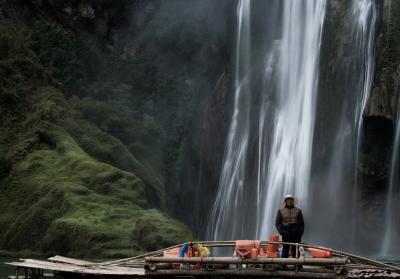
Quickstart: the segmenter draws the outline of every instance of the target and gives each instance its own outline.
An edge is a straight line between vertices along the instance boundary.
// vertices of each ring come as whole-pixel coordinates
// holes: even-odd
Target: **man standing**
[[[283,200],[285,206],[278,210],[276,221],[275,225],[279,233],[282,237],[282,241],[285,242],[297,243],[301,242],[301,238],[303,234],[304,230],[304,222],[302,213],[300,209],[295,206],[296,198],[291,195],[286,195]],[[291,255],[294,259],[296,256],[296,245],[283,245],[282,257],[287,258],[289,255],[289,248],[291,251]]]

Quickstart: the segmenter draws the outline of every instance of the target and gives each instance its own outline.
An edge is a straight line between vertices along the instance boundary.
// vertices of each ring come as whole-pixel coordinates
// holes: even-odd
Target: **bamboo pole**
[[[304,265],[344,265],[348,262],[346,258],[326,258],[322,259],[316,258],[269,258],[246,259],[234,257],[167,257],[146,257],[145,260],[146,263],[188,263],[192,264],[201,263],[233,264],[273,264]]]
[[[144,259],[146,256],[150,256],[160,254],[164,252],[165,251],[180,247],[186,243],[181,243],[183,244],[180,244],[172,246],[155,251],[146,253],[136,256],[122,259],[118,260],[110,261],[96,264],[96,267],[103,266],[116,265],[140,259]]]

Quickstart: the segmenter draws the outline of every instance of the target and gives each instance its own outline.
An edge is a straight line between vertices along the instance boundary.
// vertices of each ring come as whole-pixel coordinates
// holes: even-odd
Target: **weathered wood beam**
[[[275,271],[253,270],[239,270],[229,269],[227,270],[216,270],[212,271],[200,270],[193,270],[189,271],[183,270],[165,270],[147,271],[145,276],[154,277],[162,277],[183,276],[206,277],[218,277],[222,278],[243,277],[277,278],[329,278],[336,279],[344,277],[339,276],[333,272],[329,273],[321,273],[305,272],[301,271],[297,272],[293,271]]]
[[[59,263],[63,263],[76,265],[83,266],[89,266],[96,265],[96,263],[94,262],[87,261],[71,258],[60,256],[57,255],[49,258],[47,259],[53,262]]]

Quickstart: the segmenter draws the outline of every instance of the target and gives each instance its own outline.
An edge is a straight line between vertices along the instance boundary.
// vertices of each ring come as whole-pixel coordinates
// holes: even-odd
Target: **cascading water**
[[[326,2],[320,0],[284,1],[282,5],[282,26],[277,28],[282,32],[265,53],[264,77],[263,88],[255,94],[250,86],[251,75],[250,62],[250,1],[240,0],[238,6],[238,32],[236,50],[235,102],[233,115],[228,135],[219,187],[209,224],[208,239],[228,239],[244,237],[265,237],[273,228],[273,220],[283,195],[288,193],[297,194],[303,202],[308,196],[307,190],[309,183],[315,110],[319,55]],[[252,137],[249,123],[251,119],[258,119],[258,135]],[[252,94],[254,99],[261,100],[258,109],[250,110]],[[257,164],[256,181],[249,179],[254,170],[249,170],[249,165]],[[248,156],[253,141],[257,143],[257,156]],[[254,222],[247,220],[256,213]],[[258,112],[258,116],[251,116],[254,111]],[[257,157],[257,162],[248,162]]]
[[[384,224],[384,228],[385,232],[381,250],[381,254],[386,256],[398,251],[392,247],[396,247],[396,241],[399,239],[396,233],[399,229],[399,223],[400,219],[398,215],[399,209],[398,203],[399,199],[399,176],[398,178],[399,168],[400,134],[400,99],[396,102],[398,103],[395,121],[396,124],[393,151],[391,161],[389,185],[386,201],[385,220]]]
[[[257,190],[256,192],[257,202],[257,212],[256,217],[261,216],[261,210],[263,210],[262,203],[264,201],[263,196],[265,192],[264,185],[266,185],[268,176],[268,156],[270,148],[268,138],[269,128],[271,125],[268,120],[268,111],[274,111],[268,98],[272,93],[275,76],[274,67],[275,69],[279,58],[279,53],[281,50],[281,41],[276,41],[272,48],[266,63],[263,85],[263,93],[259,117],[258,146]],[[262,218],[257,218],[256,227],[256,231],[259,231],[262,220],[259,220]]]
[[[359,185],[358,176],[359,154],[361,143],[361,134],[363,123],[363,115],[371,89],[372,85],[374,69],[375,32],[376,21],[377,17],[377,11],[375,3],[375,0],[353,0],[352,12],[354,21],[352,24],[353,28],[352,35],[355,41],[355,53],[357,58],[355,68],[355,73],[359,73],[357,86],[355,92],[357,92],[356,107],[354,122],[354,126],[356,129],[356,136],[355,175],[355,181],[353,197],[353,219],[352,234],[353,246],[355,241],[355,237],[357,233],[357,224],[359,219],[357,214],[358,210],[357,206],[359,203]]]
[[[236,53],[235,95],[233,116],[229,130],[222,171],[219,189],[211,215],[208,231],[208,239],[218,239],[222,237],[230,239],[241,234],[243,228],[241,219],[246,216],[242,213],[242,203],[244,203],[244,186],[246,173],[247,155],[247,150],[249,141],[250,79],[250,0],[240,0],[238,4],[237,13],[238,23]]]
[[[268,26],[260,27],[260,19],[249,16],[259,14],[262,1],[239,0],[237,11],[236,69],[234,109],[226,144],[222,170],[215,202],[211,214],[207,231],[208,239],[266,238],[271,232],[275,232],[274,223],[277,210],[281,205],[281,197],[286,194],[293,194],[298,197],[306,219],[314,224],[307,236],[323,243],[349,248],[348,243],[356,235],[361,223],[359,213],[361,199],[357,172],[362,144],[363,114],[366,108],[373,81],[374,55],[378,9],[376,0],[353,0],[351,6],[344,5],[347,19],[339,29],[349,35],[341,37],[342,55],[338,54],[338,72],[325,74],[328,81],[328,92],[318,90],[321,41],[327,3],[319,0],[285,1],[271,1],[265,8],[263,17],[268,18]],[[318,131],[326,129],[332,138],[324,138],[324,131],[315,142],[315,124],[322,121]],[[317,98],[329,101],[324,104],[324,110],[317,115]],[[318,161],[311,163],[313,156],[321,160],[322,164]],[[275,17],[271,17],[270,11],[274,11]],[[332,57],[327,61],[332,64]]]
[[[273,136],[268,165],[268,171],[264,179],[266,188],[263,192],[264,200],[262,226],[258,228],[259,236],[267,236],[274,228],[275,213],[281,204],[281,199],[284,194],[295,194],[304,205],[308,196],[314,124],[315,118],[316,93],[319,69],[318,68],[320,44],[325,12],[325,1],[285,1],[283,16],[283,31],[279,59],[278,85],[276,95],[276,109],[274,117]]]

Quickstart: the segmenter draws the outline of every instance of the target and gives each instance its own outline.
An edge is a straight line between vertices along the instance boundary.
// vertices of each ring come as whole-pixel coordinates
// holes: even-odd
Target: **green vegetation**
[[[180,139],[175,132],[184,124],[176,124],[176,96],[181,92],[175,81],[165,79],[147,84],[139,82],[140,76],[135,78],[136,85],[129,84],[124,80],[102,74],[116,63],[112,55],[100,60],[100,55],[104,55],[96,45],[85,42],[76,35],[59,24],[35,17],[29,9],[17,6],[11,1],[1,1],[0,22],[0,158],[0,256],[57,254],[86,257],[123,257],[189,240],[193,237],[187,227],[163,213],[167,199],[166,187],[177,157]],[[148,103],[155,99],[161,103],[155,106],[166,108],[159,110]],[[142,69],[132,68],[125,71],[135,76]],[[155,96],[145,97],[144,90],[154,91]],[[165,100],[156,94],[161,91],[166,94]]]
[[[121,170],[106,163],[99,162],[82,150],[73,138],[61,127],[44,120],[31,120],[32,130],[27,132],[28,136],[15,148],[26,153],[2,182],[0,189],[0,205],[3,213],[0,217],[2,246],[7,250],[43,252],[47,254],[60,253],[64,255],[85,256],[118,257],[133,255],[151,248],[157,248],[190,239],[190,233],[187,228],[155,209],[148,209],[143,182],[133,173]],[[38,96],[57,89],[45,88],[35,92]],[[147,234],[144,238],[139,234],[151,227],[152,234]],[[45,104],[39,106],[41,112],[49,99],[44,99]],[[27,146],[37,146],[29,151]],[[31,116],[36,116],[34,111]]]

